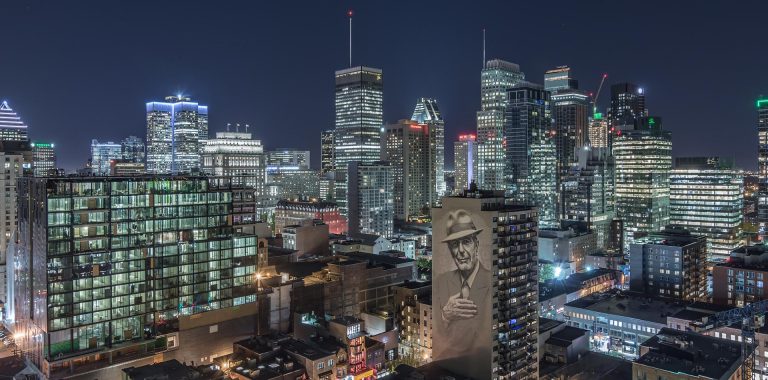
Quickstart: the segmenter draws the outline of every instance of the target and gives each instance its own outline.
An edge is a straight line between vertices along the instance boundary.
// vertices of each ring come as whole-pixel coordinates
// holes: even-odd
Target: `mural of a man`
[[[484,347],[475,347],[474,342],[483,341],[478,334],[490,334],[485,322],[492,312],[491,305],[491,272],[481,258],[479,235],[483,229],[477,229],[470,213],[462,208],[449,213],[446,223],[446,237],[440,242],[447,245],[447,253],[443,248],[434,254],[450,254],[453,262],[452,269],[437,274],[434,281],[438,296],[435,305],[440,308],[435,315],[436,319],[440,314],[440,320],[434,323],[443,323],[443,331],[447,332],[449,344],[433,348],[444,353],[442,357],[454,357],[471,356]],[[486,252],[485,257],[491,254]]]

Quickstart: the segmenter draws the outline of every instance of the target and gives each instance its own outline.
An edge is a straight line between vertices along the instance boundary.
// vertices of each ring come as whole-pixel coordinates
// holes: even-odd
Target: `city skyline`
[[[98,3],[53,4],[10,2],[2,7],[8,18],[0,27],[8,51],[20,52],[0,58],[0,99],[6,100],[30,128],[30,138],[56,142],[60,164],[70,171],[85,166],[90,139],[113,140],[132,134],[145,137],[144,103],[179,91],[211,107],[210,133],[226,130],[226,123],[250,123],[254,137],[263,140],[267,148],[286,147],[311,150],[314,167],[320,163],[319,132],[333,128],[333,72],[348,67],[346,9],[354,9],[352,64],[382,68],[388,78],[384,101],[384,124],[410,116],[413,102],[422,96],[437,99],[446,122],[446,157],[452,157],[453,143],[460,134],[475,131],[482,58],[482,30],[487,29],[486,59],[500,58],[520,65],[528,80],[542,84],[545,70],[568,64],[583,90],[594,91],[603,72],[610,74],[605,85],[628,81],[642,86],[649,95],[649,112],[664,116],[666,128],[673,132],[674,156],[711,155],[734,157],[738,168],[756,169],[755,99],[768,88],[768,78],[761,78],[760,65],[766,55],[755,48],[759,35],[758,9],[767,5],[755,3],[751,12],[740,12],[739,23],[711,30],[708,25],[731,22],[727,16],[738,11],[720,3],[689,8],[684,4],[652,4],[639,9],[623,4],[531,4],[480,3],[469,8],[450,4],[390,4],[380,7],[358,1],[331,6],[311,4],[297,10],[282,9],[282,5],[230,4],[215,8],[197,1],[182,9],[168,4],[155,5],[151,14],[136,6],[112,7]],[[176,44],[148,44],[167,30],[163,19],[175,10],[193,26]],[[515,29],[533,25],[535,17],[514,18],[520,23],[508,22],[510,12],[545,15],[549,26],[523,38],[515,37]],[[414,59],[402,60],[402,56],[417,56],[426,42],[443,56],[439,63]],[[297,86],[302,85],[305,110],[286,121]],[[90,110],[79,118],[61,118],[75,106]],[[188,47],[203,48],[207,53],[187,61]],[[613,33],[630,20],[642,20],[624,33]],[[420,16],[429,8],[438,16],[425,20]],[[413,28],[391,28],[394,19]],[[151,56],[157,60],[142,62],[132,57]],[[601,111],[607,106],[608,96],[601,95]],[[632,18],[617,17],[632,10]],[[285,126],[297,132],[285,135]],[[714,96],[699,96],[703,89]]]

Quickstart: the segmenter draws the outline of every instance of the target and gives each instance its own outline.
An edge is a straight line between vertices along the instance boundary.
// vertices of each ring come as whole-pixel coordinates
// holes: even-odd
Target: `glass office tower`
[[[55,151],[55,144],[48,142],[37,141],[29,143],[32,149],[32,164],[33,172],[35,177],[43,177],[48,176],[50,170],[56,169],[56,161],[57,159]]]
[[[255,302],[256,294],[253,276],[257,269],[256,236],[232,233],[232,197],[228,179],[195,177],[71,177],[66,178],[28,178],[19,182],[19,236],[13,248],[14,301],[12,314],[15,319],[16,342],[47,376],[82,362],[113,360],[113,351],[134,347],[136,353],[150,353],[167,347],[166,335],[178,331],[181,317]]]
[[[122,148],[121,144],[118,144],[111,141],[105,142],[100,142],[94,138],[91,143],[91,169],[93,174],[98,175],[109,175],[111,170],[110,164],[112,160],[117,160],[122,159]]]
[[[671,133],[662,129],[661,117],[644,117],[638,120],[635,129],[618,131],[614,139],[612,152],[615,160],[616,184],[615,192],[617,217],[624,222],[624,246],[631,243],[634,236],[661,230],[670,220],[670,187],[669,176],[672,164],[672,146]]]
[[[13,109],[9,105],[7,101],[2,101],[0,104],[0,141],[28,141],[28,126],[24,123]]]
[[[208,137],[208,107],[191,101],[189,97],[177,96],[170,96],[165,98],[165,102],[146,102],[147,124],[147,156],[146,171],[151,174],[165,174],[188,173],[199,168],[201,148]]]
[[[764,236],[768,225],[768,98],[759,98],[756,103],[758,116],[757,124],[758,134],[758,202],[757,206],[758,216],[758,221],[760,228],[760,234]]]
[[[446,186],[444,170],[445,152],[445,123],[441,114],[436,99],[420,98],[417,102],[411,120],[427,126],[429,138],[429,156],[430,158],[428,171],[431,191],[430,192],[430,201],[431,205],[438,205],[441,197],[445,195],[446,191]]]
[[[507,101],[507,90],[525,80],[525,74],[520,71],[519,65],[498,59],[494,59],[487,62],[481,73],[481,110],[477,112],[478,173],[478,185],[480,189],[495,190],[505,190],[504,174],[506,153],[504,144],[505,128],[504,118]]]
[[[380,69],[359,66],[337,71],[335,75],[335,134],[334,165],[336,173],[336,201],[342,214],[347,215],[347,179],[348,163],[353,162],[370,163],[380,160],[380,135],[383,124],[383,84],[382,73]]]
[[[707,252],[709,261],[725,261],[732,251],[741,246],[741,231],[743,199],[743,176],[734,168],[732,160],[715,157],[680,157],[675,160],[675,167],[670,174],[670,220],[672,224],[681,225],[695,235],[707,236]]]
[[[505,115],[506,161],[505,175],[507,195],[517,201],[538,207],[540,224],[545,227],[553,227],[557,225],[557,165],[556,146],[553,140],[550,111],[550,93],[538,85],[524,82],[509,90]]]

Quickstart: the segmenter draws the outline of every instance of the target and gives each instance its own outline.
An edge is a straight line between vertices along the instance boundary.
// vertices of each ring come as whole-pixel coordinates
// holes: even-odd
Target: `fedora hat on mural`
[[[446,231],[447,237],[442,240],[442,242],[447,242],[460,239],[472,235],[480,233],[483,229],[477,229],[474,224],[471,215],[465,210],[456,210],[449,214],[446,226]]]

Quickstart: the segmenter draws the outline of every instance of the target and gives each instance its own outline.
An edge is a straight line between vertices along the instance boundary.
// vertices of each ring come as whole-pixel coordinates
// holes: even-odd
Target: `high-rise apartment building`
[[[757,108],[758,150],[758,200],[757,204],[758,220],[760,228],[760,233],[764,235],[768,229],[768,98],[759,98],[756,103]]]
[[[732,251],[741,246],[741,224],[743,220],[743,176],[733,167],[733,161],[717,157],[678,157],[675,161],[675,166],[670,175],[670,223],[684,227],[694,234],[705,236],[707,240],[707,252],[711,261],[722,261],[727,259]]]
[[[0,104],[0,141],[28,141],[28,127],[21,119],[18,115],[9,105],[7,101],[2,101]]]
[[[321,175],[325,176],[326,174],[334,172],[334,130],[326,130],[321,133]]]
[[[707,294],[707,262],[706,237],[693,234],[681,227],[677,226],[668,226],[661,230],[635,240],[630,246],[630,290],[649,295],[673,298],[689,301],[699,301],[706,300]]]
[[[266,152],[267,171],[271,173],[278,172],[282,172],[302,170],[308,170],[310,167],[310,151],[306,150],[301,150],[282,148]]]
[[[616,216],[623,221],[625,245],[630,243],[635,235],[659,231],[670,222],[670,187],[669,176],[672,164],[672,146],[671,133],[662,129],[662,121],[660,117],[643,117],[637,121],[635,128],[619,130],[613,143],[613,152],[616,170]]]
[[[446,194],[445,169],[445,130],[444,121],[441,114],[436,100],[427,98],[420,98],[417,102],[411,119],[426,126],[429,130],[429,156],[431,157],[428,170],[431,190],[430,195],[430,201],[432,205],[437,205],[441,197]]]
[[[136,136],[129,136],[120,142],[121,148],[122,158],[125,162],[136,163],[145,163],[145,146],[144,141],[140,138]]]
[[[404,221],[426,214],[425,210],[433,204],[430,196],[435,192],[430,171],[433,165],[435,157],[431,155],[430,143],[432,128],[425,124],[421,124],[411,120],[400,120],[397,124],[387,124],[382,132],[381,149],[381,160],[390,162],[394,183],[394,212],[395,218]]]
[[[551,129],[550,102],[550,93],[538,85],[524,82],[509,90],[505,113],[506,161],[505,177],[507,194],[519,201],[538,207],[539,221],[543,227],[557,227],[557,178],[556,147],[554,141],[554,134]]]
[[[383,84],[382,73],[380,69],[359,66],[337,71],[335,75],[335,131],[334,135],[335,143],[334,156],[336,200],[342,214],[347,216],[347,176],[348,166],[350,162],[370,163],[378,161],[380,157],[380,132],[383,125]]]
[[[179,95],[166,97],[164,102],[146,102],[147,122],[147,159],[146,166],[147,172],[152,174],[189,173],[199,168],[200,162],[201,141],[206,141],[208,137],[208,107],[192,101],[190,98]]]
[[[44,177],[49,175],[49,173],[52,169],[56,169],[56,163],[57,159],[55,151],[55,144],[48,142],[36,141],[30,143],[32,150],[32,163],[33,175],[36,177]]]
[[[383,162],[363,163],[352,161],[349,165],[349,177],[347,194],[349,202],[348,211],[349,235],[354,236],[358,234],[373,234],[391,238],[393,234],[394,206],[394,177],[392,168],[389,163]]]
[[[487,61],[481,72],[481,110],[477,112],[478,173],[478,185],[480,189],[497,190],[505,190],[504,174],[506,158],[505,143],[505,111],[508,99],[507,91],[525,80],[525,74],[520,71],[520,65],[497,59]]]
[[[91,143],[91,168],[94,175],[110,175],[110,161],[122,159],[122,145],[111,141],[105,142],[100,142],[94,138]]]
[[[608,134],[609,128],[607,119],[604,118],[602,113],[596,112],[592,116],[590,120],[588,136],[589,140],[591,146],[597,148],[604,148],[608,147]]]
[[[464,134],[459,136],[459,140],[454,143],[454,161],[455,183],[455,192],[458,193],[469,188],[472,182],[477,182],[478,148],[475,134]]]
[[[596,235],[597,248],[609,248],[611,222],[615,215],[615,170],[614,159],[609,153],[607,148],[599,148],[586,146],[577,151],[578,162],[569,168],[561,182],[559,202],[559,219],[565,222],[586,222],[588,226]]]
[[[609,113],[609,126],[618,129],[633,129],[636,121],[643,117],[648,116],[644,92],[643,88],[631,83],[619,83],[611,86],[611,97]]]
[[[255,313],[256,288],[254,276],[261,262],[255,236],[234,234],[231,223],[232,197],[227,179],[196,177],[69,177],[65,178],[30,178],[19,181],[19,235],[12,247],[14,254],[11,318],[17,345],[47,378],[60,378],[102,369],[164,352],[167,358],[197,359],[211,354],[212,347],[195,345],[201,339],[214,341],[219,336],[212,333],[225,328],[226,321],[238,320],[241,324],[250,322],[239,320]],[[196,336],[197,327],[206,332]]]
[[[432,357],[436,363],[461,376],[478,379],[538,379],[538,362],[537,337],[538,333],[537,208],[511,205],[501,191],[481,191],[443,198],[442,207],[432,209],[433,232],[432,331]]]

